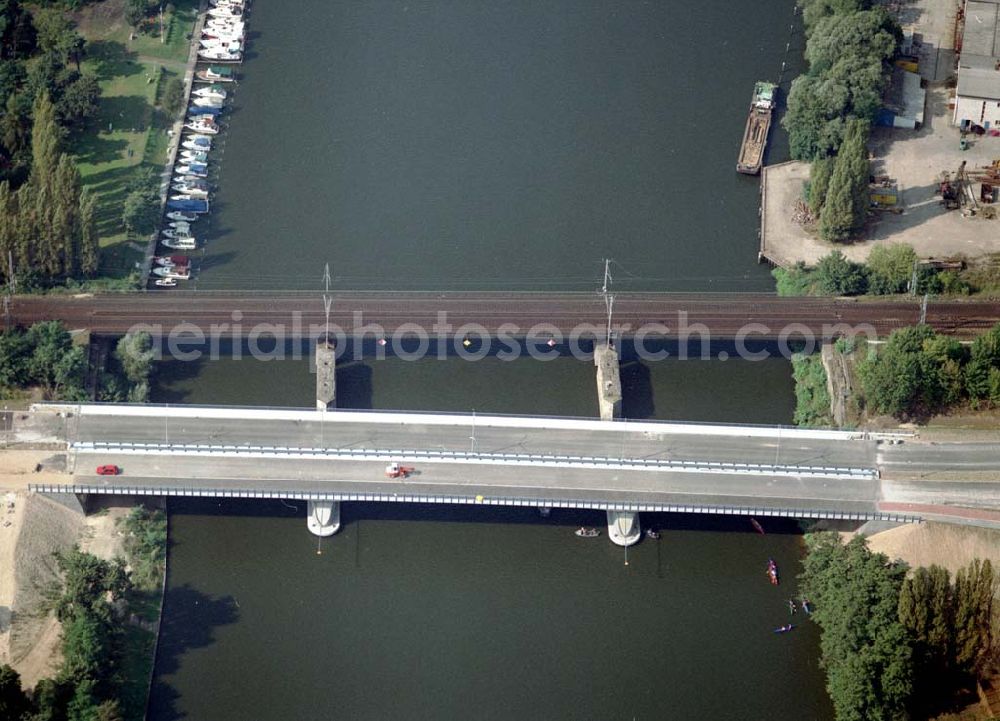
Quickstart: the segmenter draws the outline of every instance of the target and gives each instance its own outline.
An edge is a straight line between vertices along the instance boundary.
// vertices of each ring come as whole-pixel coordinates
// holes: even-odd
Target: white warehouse
[[[967,0],[962,45],[958,68],[958,75],[955,102],[954,123],[964,127],[978,125],[988,130],[1000,128],[1000,0]]]

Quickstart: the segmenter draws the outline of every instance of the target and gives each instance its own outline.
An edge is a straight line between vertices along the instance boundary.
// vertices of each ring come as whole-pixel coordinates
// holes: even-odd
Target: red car
[[[96,471],[98,475],[119,475],[122,471],[117,465],[109,464],[97,467]]]

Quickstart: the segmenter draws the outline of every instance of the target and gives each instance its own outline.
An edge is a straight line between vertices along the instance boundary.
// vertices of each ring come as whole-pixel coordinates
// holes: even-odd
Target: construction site
[[[968,260],[1000,253],[1000,137],[996,128],[962,127],[954,123],[956,110],[955,79],[960,61],[955,47],[960,48],[964,24],[964,4],[955,0],[916,0],[896,2],[894,9],[909,38],[909,56],[900,59],[907,67],[918,71],[926,94],[922,114],[915,128],[874,126],[869,144],[871,178],[869,219],[864,231],[852,243],[829,243],[819,238],[804,202],[809,163],[794,161],[764,168],[762,176],[760,259],[788,268],[801,261],[811,266],[833,250],[840,250],[852,260],[863,262],[874,246],[898,243],[910,245],[921,258],[935,261]]]

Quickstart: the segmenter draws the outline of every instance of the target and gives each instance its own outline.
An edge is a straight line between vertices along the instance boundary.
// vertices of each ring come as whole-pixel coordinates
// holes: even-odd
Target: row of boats
[[[185,252],[196,250],[200,246],[195,234],[195,225],[210,209],[210,197],[212,190],[209,179],[210,156],[214,142],[220,131],[220,117],[225,111],[230,92],[225,85],[236,80],[232,67],[211,64],[195,71],[195,84],[191,92],[180,141],[167,196],[165,219],[160,232],[159,244],[167,251],[153,258],[150,273],[153,285],[163,288],[172,287],[191,277],[191,258]],[[198,59],[218,62],[241,60],[246,29],[245,20],[245,0],[210,0],[210,6],[199,40]]]
[[[207,18],[199,39],[198,59],[217,62],[236,63],[242,62],[246,27],[244,19],[244,0],[210,0],[211,6],[207,13]]]

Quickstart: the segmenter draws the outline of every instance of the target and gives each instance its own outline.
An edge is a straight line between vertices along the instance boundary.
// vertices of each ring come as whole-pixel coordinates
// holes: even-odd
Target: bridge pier
[[[622,396],[618,353],[612,344],[595,343],[594,352],[594,362],[597,369],[596,373],[600,414],[601,420],[607,421],[614,420],[620,417]]]
[[[317,341],[315,353],[316,377],[316,401],[318,410],[331,410],[336,408],[336,385],[335,381],[336,361],[335,346],[326,337]]]
[[[324,537],[331,536],[340,529],[340,501],[315,501],[309,500],[307,504],[307,526],[310,532],[317,536]]]
[[[641,536],[641,530],[638,512],[607,510],[607,517],[608,533],[611,541],[617,545],[625,547],[630,546],[638,542]]]

